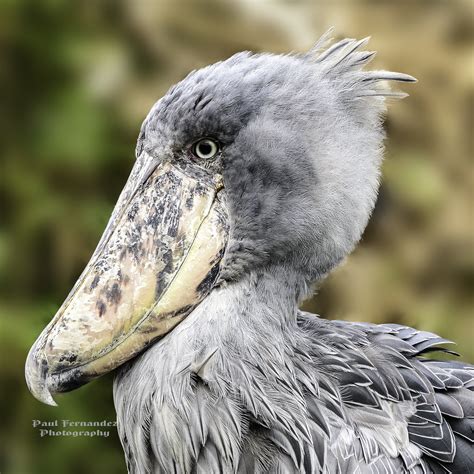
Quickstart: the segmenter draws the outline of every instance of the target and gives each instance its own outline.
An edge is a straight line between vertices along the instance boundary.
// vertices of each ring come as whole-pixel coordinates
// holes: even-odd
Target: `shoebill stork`
[[[398,325],[328,321],[298,309],[300,302],[311,293],[311,288],[341,262],[359,241],[376,201],[382,155],[384,98],[405,95],[388,89],[387,81],[413,81],[413,77],[399,73],[363,70],[375,53],[359,51],[367,42],[347,39],[331,45],[324,36],[310,53],[282,55],[241,53],[188,75],[155,104],[143,124],[136,149],[136,162],[95,253],[62,307],[32,347],[26,365],[26,380],[34,397],[53,406],[53,394],[71,390],[118,367],[113,389],[119,432],[130,473],[386,473],[473,472],[474,367],[459,362],[430,360],[424,355],[447,341],[433,334]]]

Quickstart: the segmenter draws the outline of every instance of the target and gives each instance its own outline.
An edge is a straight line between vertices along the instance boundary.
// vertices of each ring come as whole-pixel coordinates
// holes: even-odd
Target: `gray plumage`
[[[185,147],[202,137],[214,137],[223,147],[216,161],[190,165],[222,173],[230,222],[230,237],[216,288],[173,331],[119,370],[113,387],[120,434],[130,473],[388,473],[471,472],[473,464],[474,368],[458,362],[436,362],[423,357],[446,341],[436,335],[401,326],[328,321],[298,310],[298,304],[310,293],[311,285],[325,276],[355,247],[365,227],[376,200],[384,135],[380,118],[385,109],[385,97],[403,97],[403,93],[389,91],[386,80],[412,81],[411,76],[383,71],[363,71],[375,53],[358,51],[367,41],[344,40],[327,47],[325,36],[310,53],[302,55],[242,54],[190,74],[155,105],[142,126],[137,146],[137,157],[149,154],[183,162],[189,159]]]

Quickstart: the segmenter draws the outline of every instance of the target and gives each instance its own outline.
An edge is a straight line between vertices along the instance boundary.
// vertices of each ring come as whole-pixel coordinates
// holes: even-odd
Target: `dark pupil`
[[[203,142],[198,145],[199,151],[201,154],[206,156],[210,154],[211,154],[212,150],[213,150],[211,144],[207,142]]]

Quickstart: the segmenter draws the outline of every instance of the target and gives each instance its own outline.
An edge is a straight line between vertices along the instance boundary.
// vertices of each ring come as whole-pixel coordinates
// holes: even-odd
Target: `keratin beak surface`
[[[157,164],[149,155],[141,157],[135,166],[116,206],[102,238],[90,261],[66,300],[30,349],[25,368],[26,381],[31,392],[39,401],[55,406],[52,394],[68,391],[112,370],[135,356],[152,343],[173,329],[211,290],[219,272],[219,266],[228,238],[227,213],[219,195],[220,184],[217,179],[202,173],[198,176],[168,163]]]

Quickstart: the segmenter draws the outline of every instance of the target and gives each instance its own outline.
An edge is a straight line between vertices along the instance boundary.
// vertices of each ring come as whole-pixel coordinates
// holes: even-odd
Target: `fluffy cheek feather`
[[[384,134],[381,128],[362,128],[352,120],[350,110],[344,115],[344,120],[338,120],[330,114],[337,110],[333,104],[327,104],[319,113],[315,113],[310,127],[305,123],[286,123],[282,120],[276,122],[273,116],[261,116],[249,123],[232,146],[226,152],[224,166],[224,179],[230,206],[231,238],[226,258],[225,272],[229,279],[235,279],[246,270],[260,266],[285,263],[298,270],[307,283],[322,277],[338,264],[354,247],[360,238],[374,206],[378,188]],[[307,106],[314,109],[316,105],[312,102]]]

